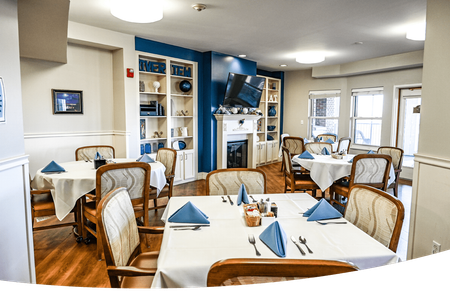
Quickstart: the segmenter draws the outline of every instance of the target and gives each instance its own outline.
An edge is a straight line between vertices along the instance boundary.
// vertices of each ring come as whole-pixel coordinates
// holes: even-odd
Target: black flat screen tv
[[[229,73],[223,104],[223,106],[228,107],[239,107],[258,108],[260,103],[261,98],[265,83],[265,78],[255,76],[232,73]]]

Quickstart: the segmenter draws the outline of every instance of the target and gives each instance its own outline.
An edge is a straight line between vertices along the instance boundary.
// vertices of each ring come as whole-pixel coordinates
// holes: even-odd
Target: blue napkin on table
[[[322,198],[320,201],[302,215],[305,217],[308,217],[307,221],[312,221],[338,218],[342,217],[342,214],[338,211],[330,204],[324,199]]]
[[[244,184],[241,184],[241,186],[238,193],[237,202],[238,207],[243,201],[245,204],[249,204],[248,196]]]
[[[368,154],[375,154],[375,152],[371,150],[366,153]]]
[[[98,152],[96,152],[94,159],[95,160],[103,159],[102,155]]]
[[[347,162],[349,163],[353,163],[353,157],[352,159]]]
[[[169,222],[182,223],[191,223],[206,224],[210,224],[210,221],[208,220],[208,216],[207,216],[193,204],[189,201],[188,202],[176,211],[170,216],[168,220]]]
[[[306,149],[303,153],[298,156],[298,158],[305,159],[314,159],[314,158]]]
[[[327,143],[334,144],[334,142],[331,138],[327,138],[329,139],[325,141]]]
[[[330,154],[327,148],[322,148],[321,154],[322,153],[324,155],[330,155]]]
[[[287,235],[277,220],[270,225],[261,233],[259,237],[262,242],[274,252],[277,256],[282,257],[286,257],[287,243]]]
[[[304,139],[304,144],[310,143],[309,142],[305,137]]]
[[[61,172],[65,172],[65,169],[58,164],[54,161],[52,161],[45,167],[40,171],[43,173]]]
[[[136,161],[139,162],[144,162],[149,163],[156,162],[153,159],[146,154],[143,154],[143,155],[139,157]]]

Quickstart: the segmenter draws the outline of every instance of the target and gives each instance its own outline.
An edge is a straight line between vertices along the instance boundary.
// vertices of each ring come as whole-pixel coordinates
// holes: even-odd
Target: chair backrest
[[[133,204],[134,205],[148,202],[149,197],[150,185],[151,168],[148,163],[140,162],[128,162],[124,163],[113,163],[102,166],[97,169],[96,176],[96,197],[98,202],[111,191],[120,187],[125,187]]]
[[[282,147],[282,158],[284,162],[285,166],[284,170],[285,174],[285,175],[289,177],[291,174],[292,166],[291,155],[287,147],[283,146]]]
[[[223,169],[212,171],[206,176],[206,195],[237,195],[242,184],[243,183],[248,194],[265,194],[267,190],[266,187],[266,174],[262,171],[257,169],[243,168],[232,168],[228,169]]]
[[[386,191],[388,184],[389,175],[391,164],[391,158],[389,155],[381,154],[359,154],[354,157],[350,177],[349,188],[355,184],[364,184],[373,186],[381,189]]]
[[[347,153],[349,153],[350,149],[351,142],[351,138],[349,137],[344,137],[340,139],[339,138],[338,148],[337,152],[341,152],[342,150],[346,150]]]
[[[87,160],[94,160],[96,153],[98,152],[106,159],[110,159],[115,158],[115,150],[112,146],[104,145],[98,145],[94,146],[87,146],[78,148],[75,152],[76,160],[76,161]]]
[[[332,153],[332,144],[324,142],[311,142],[304,145],[305,149],[306,150],[311,153],[314,154],[319,154],[321,153],[323,148],[328,148],[326,149],[330,152],[328,153]]]
[[[176,160],[177,153],[175,150],[167,148],[161,148],[157,150],[156,160],[162,163],[165,167],[166,168],[165,173],[166,176],[170,176],[175,174]]]
[[[382,154],[387,154],[391,156],[393,165],[395,170],[398,170],[402,168],[402,164],[403,154],[404,153],[403,149],[395,147],[385,146],[381,146],[383,147],[379,147],[377,153]]]
[[[291,155],[294,155],[303,153],[305,151],[305,147],[303,138],[299,137],[294,137],[288,136],[283,139],[283,146],[286,147],[289,151]]]
[[[355,185],[350,188],[347,206],[344,217],[356,226],[393,251],[396,251],[400,235],[404,217],[404,206],[398,199],[388,193],[372,187],[364,185]]]
[[[227,259],[219,261],[213,264],[208,272],[207,283],[207,287],[230,285],[237,285],[261,283],[282,281],[323,276],[349,272],[358,271],[357,267],[349,263],[341,261],[321,260],[295,259],[267,259],[249,258],[247,259],[238,258],[234,259]]]
[[[323,143],[324,142],[328,140],[329,139],[333,140],[335,143],[337,140],[337,136],[335,134],[325,133],[326,134],[321,134],[317,135],[317,138],[322,138]]]

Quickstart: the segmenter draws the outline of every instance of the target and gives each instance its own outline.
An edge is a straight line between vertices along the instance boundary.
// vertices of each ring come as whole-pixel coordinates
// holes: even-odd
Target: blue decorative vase
[[[143,155],[145,151],[144,150],[144,144],[141,144],[140,147],[140,154]]]
[[[163,148],[164,147],[164,143],[160,142],[158,145],[158,149]]]
[[[276,115],[276,113],[275,106],[269,106],[268,115],[272,117]]]
[[[186,92],[185,93],[190,91],[192,87],[191,83],[189,81],[185,80],[184,80],[179,83],[179,87],[182,92]]]
[[[151,152],[151,147],[150,143],[146,143],[145,146],[145,153],[150,154]]]

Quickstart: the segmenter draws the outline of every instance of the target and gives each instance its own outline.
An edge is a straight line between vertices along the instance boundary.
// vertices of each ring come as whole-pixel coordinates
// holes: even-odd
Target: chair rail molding
[[[70,137],[95,136],[130,136],[130,131],[109,130],[111,131],[103,131],[81,132],[64,132],[42,133],[25,133],[24,136],[25,139],[46,138]]]

